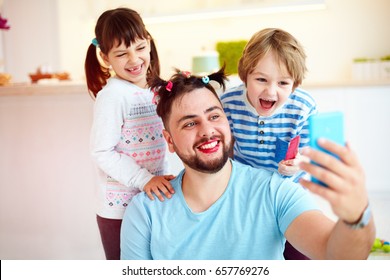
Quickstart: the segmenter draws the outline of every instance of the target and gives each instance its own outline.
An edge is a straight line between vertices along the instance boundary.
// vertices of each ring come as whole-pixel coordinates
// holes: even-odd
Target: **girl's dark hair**
[[[217,82],[222,89],[225,90],[225,81],[227,80],[227,76],[225,73],[225,64],[224,66],[218,71],[207,76],[198,76],[192,75],[188,72],[175,69],[175,74],[167,82],[156,75],[150,80],[150,86],[154,92],[157,105],[156,109],[158,116],[162,118],[165,128],[168,129],[168,120],[171,113],[173,103],[178,99],[182,98],[186,94],[200,88],[206,88],[212,92],[220,102],[219,97],[214,87],[210,82],[213,81]]]
[[[98,19],[95,29],[96,40],[101,52],[106,55],[107,55],[116,42],[119,46],[122,42],[128,47],[138,39],[149,39],[151,43],[150,64],[147,74],[147,81],[149,80],[151,75],[160,74],[160,66],[159,59],[156,47],[152,37],[146,29],[141,16],[134,10],[127,8],[119,8],[105,11]],[[87,85],[90,92],[95,97],[107,82],[107,79],[111,77],[109,69],[99,63],[96,51],[96,47],[92,42],[87,51],[85,63],[85,70]]]

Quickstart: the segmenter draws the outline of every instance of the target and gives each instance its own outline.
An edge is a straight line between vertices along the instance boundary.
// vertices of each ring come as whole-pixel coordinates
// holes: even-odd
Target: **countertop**
[[[23,95],[21,96],[30,95],[42,95],[65,94],[73,94],[82,93],[84,94],[88,92],[86,82],[82,81],[60,81],[58,82],[36,83],[37,84],[25,83],[18,83],[0,86],[0,96],[10,96]]]
[[[23,96],[34,95],[42,95],[65,94],[81,94],[89,93],[85,81],[46,81],[48,82],[34,84],[28,83],[16,83],[3,86],[0,86],[0,96],[11,96],[19,95]],[[301,86],[302,88],[307,90],[321,88],[363,87],[390,86],[390,80],[366,81],[354,81],[327,82],[304,82]],[[237,76],[229,77],[228,87],[234,86],[240,84],[241,82]]]

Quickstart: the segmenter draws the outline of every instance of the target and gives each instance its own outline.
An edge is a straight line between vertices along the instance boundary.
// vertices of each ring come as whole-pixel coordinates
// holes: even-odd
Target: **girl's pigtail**
[[[150,64],[147,75],[147,82],[149,86],[150,84],[150,82],[153,76],[155,75],[159,76],[160,74],[160,65],[159,58],[156,46],[154,41],[152,37],[149,32],[147,32],[149,37],[150,37],[151,46],[150,59]]]
[[[102,66],[99,61],[97,57],[96,50],[96,46],[91,43],[87,51],[87,53],[84,68],[85,66],[85,71],[87,86],[90,93],[92,97],[96,98],[97,94],[103,87],[107,83],[107,79],[111,77],[110,73],[109,68]]]
[[[156,74],[150,76],[149,85],[152,91],[156,94],[161,95],[161,93],[160,92],[162,87],[164,87],[167,82],[162,79]]]

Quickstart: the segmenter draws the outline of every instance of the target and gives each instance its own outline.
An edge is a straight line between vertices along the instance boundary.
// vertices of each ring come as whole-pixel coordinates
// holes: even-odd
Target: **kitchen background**
[[[346,0],[342,1],[332,0],[234,0],[192,1],[170,0],[162,4],[157,0],[137,1],[121,0],[3,0],[1,15],[8,19],[11,29],[2,33],[5,70],[11,73],[15,82],[29,80],[28,73],[35,72],[38,66],[48,66],[54,71],[69,71],[74,81],[83,79],[83,66],[86,50],[94,36],[94,26],[99,15],[106,9],[124,5],[138,10],[145,19],[148,29],[154,37],[160,54],[164,77],[170,75],[173,67],[191,68],[191,56],[198,54],[202,49],[213,50],[217,41],[248,40],[253,33],[265,27],[277,27],[284,28],[300,40],[307,52],[309,73],[306,82],[325,82],[346,81],[351,78],[353,58],[379,58],[390,53],[390,0]],[[223,13],[215,14],[216,19],[190,20],[163,22],[159,15],[176,14],[179,8],[186,12],[185,18],[192,19],[196,9],[214,11],[218,9],[224,12],[233,11],[223,18]],[[289,12],[278,12],[277,6],[283,3],[302,3],[300,7],[316,10]],[[248,15],[247,11],[259,11],[254,15]],[[253,5],[266,8],[259,10],[254,9]],[[297,7],[291,4],[286,11]]]
[[[169,77],[174,67],[191,70],[193,56],[203,52],[215,50],[216,43],[222,41],[248,40],[254,32],[266,27],[280,27],[292,33],[305,46],[309,71],[303,87],[313,93],[322,111],[342,109],[346,115],[346,133],[366,169],[368,189],[378,227],[378,237],[390,240],[390,227],[387,215],[390,211],[390,187],[388,182],[390,150],[386,148],[390,134],[389,128],[390,80],[378,75],[354,76],[354,60],[377,60],[390,54],[390,0],[322,0],[316,1],[258,0],[171,1],[69,0],[2,0],[0,4],[0,15],[8,20],[10,30],[0,30],[0,71],[12,75],[12,84],[0,88],[0,259],[104,259],[94,215],[94,170],[88,152],[89,130],[91,125],[93,100],[89,96],[84,83],[83,67],[86,50],[94,36],[94,26],[99,15],[106,9],[127,6],[140,12],[157,44],[164,77]],[[35,73],[39,67],[48,71],[69,73],[72,81],[30,86],[29,73]],[[173,154],[171,172],[176,173],[182,166]],[[324,202],[324,211],[332,217],[332,213]]]

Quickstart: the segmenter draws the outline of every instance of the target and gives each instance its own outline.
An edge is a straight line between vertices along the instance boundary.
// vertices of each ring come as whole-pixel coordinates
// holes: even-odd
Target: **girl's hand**
[[[364,171],[360,164],[356,155],[347,144],[345,147],[324,139],[319,139],[318,144],[323,148],[339,157],[339,160],[333,156],[326,153],[308,148],[303,149],[303,154],[321,166],[306,162],[300,164],[301,168],[319,180],[325,183],[329,187],[325,187],[304,179],[299,180],[301,184],[312,192],[327,200],[330,204],[334,213],[341,219],[349,223],[353,223],[357,221],[368,204],[368,197],[366,192]]]
[[[175,176],[171,175],[165,175],[161,176],[154,176],[144,187],[144,191],[148,196],[151,200],[154,200],[154,196],[153,196],[152,192],[157,196],[160,201],[164,201],[164,197],[162,196],[162,192],[167,198],[171,198],[172,194],[174,194],[174,190],[171,185],[169,181],[175,178]]]
[[[282,175],[288,176],[292,176],[300,170],[299,163],[305,158],[298,153],[294,159],[287,160],[283,160],[279,162],[278,167],[278,172]]]

